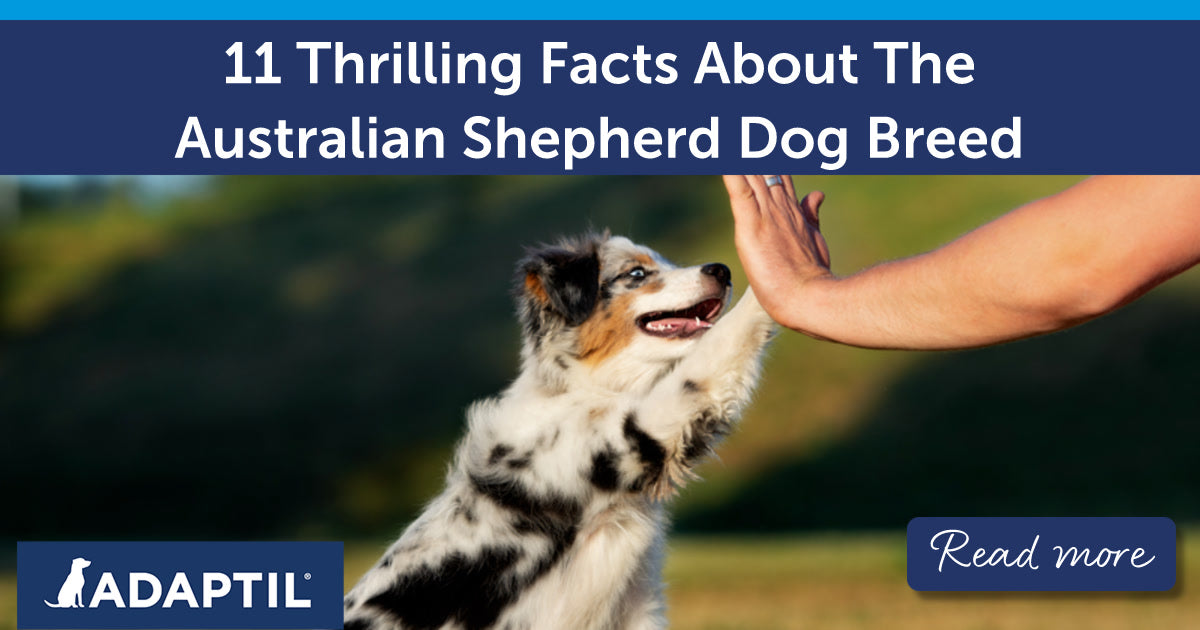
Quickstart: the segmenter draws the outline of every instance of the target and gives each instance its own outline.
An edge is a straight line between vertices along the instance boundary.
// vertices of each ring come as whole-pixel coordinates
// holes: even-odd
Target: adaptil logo
[[[18,542],[18,627],[23,629],[72,628],[305,628],[331,629],[342,628],[341,603],[343,583],[341,543],[95,542]]]
[[[255,584],[264,582],[264,574],[260,572],[236,572],[231,575],[215,572],[203,572],[201,598],[197,597],[186,573],[178,572],[172,578],[165,598],[162,597],[163,583],[155,574],[144,572],[129,573],[127,596],[123,595],[112,572],[104,572],[86,607],[95,608],[107,602],[118,608],[147,608],[160,603],[165,609],[177,604],[197,608],[212,608],[214,600],[230,595],[234,582],[240,584],[245,609],[254,607]],[[75,558],[71,563],[71,571],[58,592],[57,603],[45,602],[48,607],[56,608],[83,607],[83,591],[86,581],[82,571],[92,563],[84,558]],[[287,608],[311,608],[311,600],[295,597],[295,573],[284,573],[285,593],[283,606]],[[273,608],[280,606],[278,593],[279,573],[266,573],[264,598],[267,606]],[[305,573],[306,579],[311,579],[311,573]]]
[[[57,603],[44,602],[52,608],[83,607],[82,599],[83,588],[86,582],[82,571],[92,563],[83,558],[75,558],[71,564],[71,571],[58,592]]]

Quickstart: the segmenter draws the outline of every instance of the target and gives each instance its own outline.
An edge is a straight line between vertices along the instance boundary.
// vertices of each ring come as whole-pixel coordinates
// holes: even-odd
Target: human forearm
[[[779,187],[765,187],[761,178],[727,178],[735,213],[739,254],[766,310],[784,325],[813,336],[859,346],[882,348],[938,349],[972,347],[1026,337],[1055,330],[1095,317],[1134,299],[1163,280],[1196,263],[1200,255],[1200,178],[1111,177],[1090,179],[1055,196],[1026,205],[932,252],[881,265],[841,279],[828,274],[828,255],[816,219],[816,206],[806,208]]]
[[[830,276],[809,280],[802,289],[786,293],[775,310],[782,317],[781,324],[814,337],[862,347],[892,349],[947,349],[977,347],[1053,331],[1096,315],[1040,302],[1039,291],[1025,287],[1008,287],[996,278],[984,279],[974,278],[970,270],[962,268],[946,273],[955,266],[943,261],[950,257],[941,251],[883,264],[844,278]],[[1038,283],[1039,279],[1031,278],[1027,282]]]

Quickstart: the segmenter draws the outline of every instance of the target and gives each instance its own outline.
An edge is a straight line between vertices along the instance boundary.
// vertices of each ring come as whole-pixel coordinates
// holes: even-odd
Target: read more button
[[[1174,587],[1176,576],[1176,527],[1171,519],[1158,517],[920,517],[910,520],[907,531],[907,573],[909,585],[917,591],[1166,591]]]

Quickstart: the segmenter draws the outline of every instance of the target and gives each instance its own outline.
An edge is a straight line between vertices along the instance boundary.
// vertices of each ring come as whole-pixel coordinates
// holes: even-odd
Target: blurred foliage
[[[219,181],[210,193],[157,213],[136,212],[119,202],[87,212],[36,217],[4,237],[4,339],[0,357],[0,406],[6,437],[0,444],[0,477],[15,480],[8,492],[20,516],[0,524],[4,537],[195,537],[350,534],[393,529],[439,486],[451,443],[461,431],[467,403],[498,391],[515,372],[518,333],[509,296],[513,265],[525,245],[594,226],[608,226],[660,242],[689,239],[706,226],[696,209],[714,203],[716,182],[706,179],[631,179],[619,181],[557,178],[233,178]]]
[[[25,216],[76,211],[87,212],[97,206],[119,200],[127,203],[135,187],[132,179],[118,179],[107,177],[84,176],[72,178],[60,178],[55,182],[35,181],[31,186],[28,182],[18,188],[18,199],[22,212]]]
[[[515,374],[518,331],[508,294],[513,265],[525,245],[594,227],[611,229],[652,245],[677,262],[736,261],[727,202],[718,178],[475,177],[471,178],[248,177],[216,179],[209,190],[147,213],[125,194],[80,203],[77,212],[37,212],[0,238],[0,472],[15,508],[0,526],[0,538],[247,538],[277,536],[342,537],[391,535],[437,490],[468,402],[497,392]],[[1198,515],[1195,411],[1197,282],[1193,271],[1120,313],[1064,334],[963,354],[860,351],[783,333],[772,350],[763,387],[743,426],[677,504],[680,528],[698,530],[900,526],[916,514],[1160,514],[1184,520]],[[1021,203],[1060,190],[1078,178],[806,177],[797,186],[827,191],[823,222],[838,273],[923,251]]]

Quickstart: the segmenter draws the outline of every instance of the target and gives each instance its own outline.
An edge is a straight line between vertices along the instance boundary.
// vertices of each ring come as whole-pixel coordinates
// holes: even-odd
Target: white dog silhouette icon
[[[91,562],[81,557],[72,561],[71,570],[58,593],[56,605],[44,600],[46,605],[53,608],[83,607],[83,600],[82,593],[85,582],[83,574],[83,569],[90,566]]]

